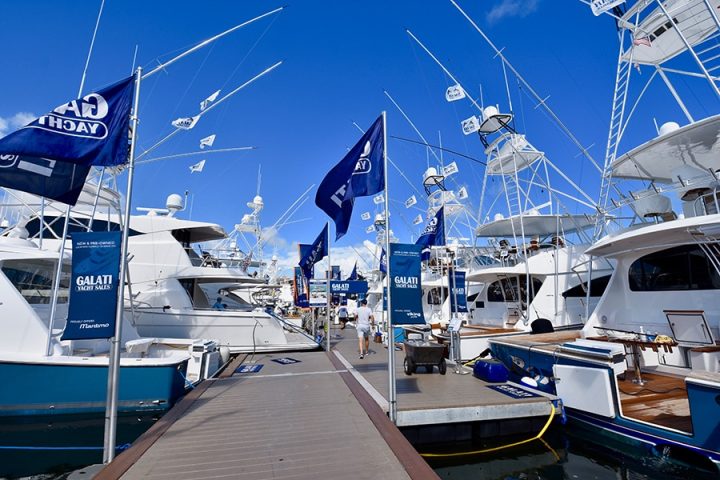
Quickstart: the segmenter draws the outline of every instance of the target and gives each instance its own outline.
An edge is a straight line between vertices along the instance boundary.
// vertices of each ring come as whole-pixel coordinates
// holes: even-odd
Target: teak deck
[[[683,378],[644,372],[642,377],[646,384],[642,386],[635,384],[630,380],[635,377],[633,371],[627,371],[624,380],[618,379],[623,416],[692,434],[692,425],[686,387]]]
[[[95,478],[205,479],[210,478],[294,479],[339,478],[368,479],[438,479],[436,475],[387,416],[387,349],[381,344],[370,343],[376,353],[359,360],[357,353],[357,337],[354,328],[333,331],[335,347],[329,356],[324,352],[290,352],[245,357],[243,365],[264,365],[259,372],[229,375],[201,384]],[[450,365],[446,375],[422,373],[406,376],[401,368],[405,353],[399,351],[395,353],[398,402],[398,426],[430,425],[508,419],[544,420],[552,407],[546,397],[515,399],[492,390],[470,375],[454,375]],[[272,361],[282,358],[294,358],[299,363],[283,364]]]

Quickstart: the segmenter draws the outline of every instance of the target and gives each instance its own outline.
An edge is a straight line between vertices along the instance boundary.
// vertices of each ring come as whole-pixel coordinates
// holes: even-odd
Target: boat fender
[[[230,357],[230,350],[229,348],[225,346],[221,346],[218,350],[219,350],[220,357],[222,362],[222,364],[226,364],[229,361]]]
[[[473,368],[473,376],[489,383],[502,383],[507,381],[509,377],[509,371],[502,362],[494,359],[484,360],[486,359],[478,359]]]

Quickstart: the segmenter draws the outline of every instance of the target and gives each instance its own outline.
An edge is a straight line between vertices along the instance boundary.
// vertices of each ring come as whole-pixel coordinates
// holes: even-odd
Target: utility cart
[[[404,342],[404,350],[406,354],[404,362],[404,371],[406,375],[410,375],[416,372],[418,366],[423,366],[428,372],[432,372],[434,366],[437,366],[440,374],[445,375],[447,368],[446,361],[444,357],[445,349],[443,345],[436,344],[420,340],[408,340]]]

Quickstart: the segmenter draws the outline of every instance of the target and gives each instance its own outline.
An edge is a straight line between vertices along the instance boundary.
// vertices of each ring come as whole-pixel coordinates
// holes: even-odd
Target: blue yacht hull
[[[718,410],[720,403],[720,386],[702,382],[686,381],[688,399],[692,424],[692,432],[688,433],[656,426],[652,424],[625,417],[618,413],[613,417],[604,417],[573,408],[566,408],[567,416],[588,426],[611,433],[618,439],[646,446],[655,454],[677,456],[691,459],[704,458],[710,460],[720,471],[720,415]],[[530,376],[539,381],[538,390],[548,393],[557,394],[553,378],[553,365],[565,365],[598,369],[606,371],[611,383],[616,412],[622,411],[618,397],[616,380],[611,367],[598,361],[595,362],[556,352],[547,352],[503,344],[491,343],[493,357],[503,362],[510,371],[510,381],[519,382],[522,377]]]
[[[0,378],[4,379],[0,394],[0,416],[25,416],[57,414],[100,413],[105,411],[108,374],[108,365],[87,365],[0,361]],[[121,366],[119,374],[118,412],[161,412],[170,408],[185,392],[185,376],[187,365],[186,361],[157,365],[143,365]]]

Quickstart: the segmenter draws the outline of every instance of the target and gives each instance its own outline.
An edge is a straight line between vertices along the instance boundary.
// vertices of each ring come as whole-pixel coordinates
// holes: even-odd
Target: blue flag
[[[391,307],[392,311],[392,325],[425,324],[422,302],[423,295],[421,285],[421,247],[417,245],[393,243],[390,247],[390,263],[392,274],[389,282],[391,291],[392,299]]]
[[[129,122],[133,92],[134,77],[130,77],[106,88],[61,105],[22,128],[0,139],[0,155],[15,155],[44,158],[87,166],[111,166],[123,164],[128,161],[129,145],[128,146]]]
[[[53,199],[69,205],[75,205],[80,194],[91,167],[78,165],[46,159],[14,155],[0,155],[0,186],[22,191]]]
[[[419,245],[423,247],[422,256],[422,260],[428,260],[430,257],[430,246],[445,245],[444,220],[444,207],[441,207],[436,213],[436,215],[429,221],[421,235],[415,243],[415,245]]]
[[[357,260],[350,275],[347,279],[349,281],[354,281],[359,279],[357,271]]]
[[[379,270],[383,273],[387,274],[387,261],[386,252],[384,248],[383,248],[381,252],[379,264]]]
[[[311,245],[310,250],[303,254],[302,258],[300,259],[299,266],[301,267],[306,278],[312,278],[313,266],[328,254],[328,224],[327,222],[324,228],[316,239]]]
[[[371,196],[384,189],[384,133],[383,118],[381,115],[348,153],[325,177],[318,188],[315,200],[316,205],[322,210],[334,221],[336,229],[336,241],[345,235],[348,229],[355,197]]]

